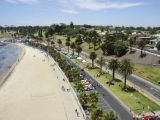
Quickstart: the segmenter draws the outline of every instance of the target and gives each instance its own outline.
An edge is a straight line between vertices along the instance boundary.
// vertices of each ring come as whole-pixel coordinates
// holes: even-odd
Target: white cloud
[[[14,3],[20,2],[25,3],[30,3],[28,4],[34,3],[38,3],[38,0],[6,0],[7,2]]]
[[[78,12],[74,10],[69,9],[71,10],[60,9],[62,10],[61,11],[66,13],[73,14],[77,14]]]
[[[116,2],[112,2],[109,0],[104,0],[106,1],[100,0],[58,0],[61,4],[62,6],[66,5],[64,6],[73,6],[81,8],[83,8],[91,10],[99,10],[111,8],[120,8],[118,9],[123,8],[132,7],[142,5],[145,3],[141,2],[137,2],[133,3],[127,2],[118,2],[118,0],[114,1]]]

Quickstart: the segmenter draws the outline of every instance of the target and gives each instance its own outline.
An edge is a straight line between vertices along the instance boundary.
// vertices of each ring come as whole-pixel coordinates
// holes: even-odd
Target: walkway
[[[57,64],[51,57],[52,56],[47,56],[49,57],[48,61],[48,65],[50,66],[52,73],[53,73],[56,80],[58,84],[59,89],[61,92],[61,94],[65,108],[67,114],[68,120],[84,120],[82,112],[81,113],[80,109],[79,105],[78,105],[76,100],[74,96],[72,91],[71,90],[70,86],[68,84],[66,78],[64,82],[63,79],[64,77],[65,79],[64,74],[59,68]],[[77,117],[77,115],[75,111],[76,110],[76,108],[79,113],[79,117]],[[63,88],[62,90],[62,86],[64,86],[65,90],[64,92],[64,90]],[[45,53],[44,53],[45,55],[47,54]],[[69,91],[66,90],[69,89]]]

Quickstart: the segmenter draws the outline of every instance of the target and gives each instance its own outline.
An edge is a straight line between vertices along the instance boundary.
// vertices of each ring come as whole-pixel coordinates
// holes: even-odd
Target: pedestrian
[[[76,114],[77,112],[77,117],[79,117],[79,112],[77,110]]]
[[[133,120],[135,120],[135,116],[133,114]]]

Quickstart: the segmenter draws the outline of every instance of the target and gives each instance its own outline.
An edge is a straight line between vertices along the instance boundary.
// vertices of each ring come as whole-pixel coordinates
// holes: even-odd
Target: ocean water
[[[18,60],[18,58],[21,53],[21,49],[20,47],[13,44],[8,44],[4,46],[0,46],[0,79],[4,73],[12,66],[14,62]],[[0,80],[1,82],[1,78]]]

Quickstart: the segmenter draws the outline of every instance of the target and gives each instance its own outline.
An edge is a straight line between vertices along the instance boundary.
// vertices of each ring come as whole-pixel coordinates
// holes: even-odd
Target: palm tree
[[[101,120],[103,115],[103,111],[99,108],[96,108],[92,110],[90,116],[91,120]]]
[[[68,52],[69,54],[69,49],[70,43],[68,40],[66,43],[66,45],[68,48]]]
[[[98,61],[97,59],[97,62],[100,66],[100,74],[102,74],[102,66],[105,65],[105,60],[102,56]]]
[[[103,117],[102,120],[117,120],[118,118],[118,116],[113,113],[115,112],[112,111],[110,111],[108,112],[104,114],[103,113]]]
[[[74,55],[74,50],[76,47],[75,43],[73,41],[70,46],[71,47],[73,51],[72,55]]]
[[[87,44],[88,42],[89,48],[87,49],[90,49],[91,38],[87,36],[86,39]]]
[[[119,70],[123,75],[124,73],[124,91],[126,88],[126,79],[127,75],[128,75],[132,74],[134,67],[134,65],[130,59],[126,58],[122,59],[122,60],[119,65]]]
[[[58,39],[58,40],[59,48],[62,43],[61,39]]]
[[[98,96],[96,92],[91,92],[89,95],[89,102],[92,103],[97,103],[98,101]]]
[[[79,92],[83,92],[84,91],[83,84],[80,82],[78,82],[76,86],[76,90]]]
[[[98,108],[97,103],[91,103],[91,104],[88,109],[89,111],[93,111],[91,110]]]
[[[85,106],[87,104],[88,100],[88,96],[86,92],[81,92],[79,96],[78,97],[80,102],[82,106]]]
[[[100,49],[101,37],[98,38],[99,47]]]
[[[130,52],[131,54],[132,52],[132,46],[134,45],[134,41],[135,40],[131,39],[129,40]]]
[[[142,49],[141,50],[141,57],[143,57],[142,52],[143,48],[144,50],[145,45],[145,41],[142,40],[138,42],[138,48]]]
[[[79,57],[79,53],[83,50],[82,49],[79,45],[76,47],[76,51],[78,54]]]
[[[110,69],[114,72],[112,73],[113,77],[112,80],[114,80],[115,72],[115,71],[118,67],[119,63],[117,59],[111,59],[108,64],[109,69]]]
[[[89,56],[89,57],[92,61],[92,68],[94,68],[94,61],[97,57],[97,54],[95,52],[91,52]]]
[[[160,41],[159,41],[156,46],[156,47],[159,52],[160,48]]]

